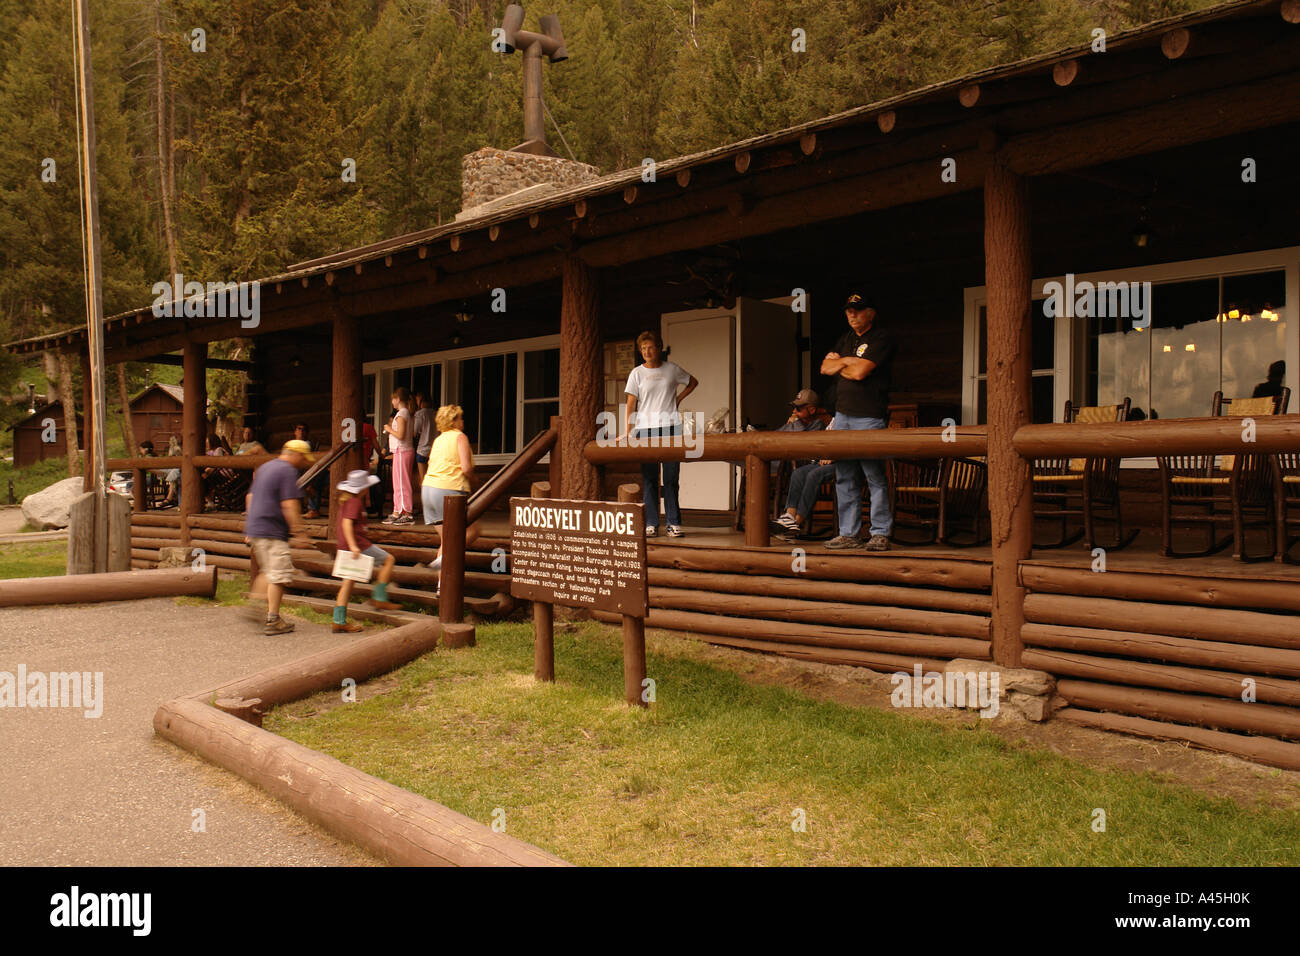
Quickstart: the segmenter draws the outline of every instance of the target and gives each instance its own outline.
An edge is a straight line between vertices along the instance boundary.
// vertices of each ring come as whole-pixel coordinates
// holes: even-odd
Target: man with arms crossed
[[[882,429],[887,425],[890,379],[895,343],[888,330],[875,325],[876,311],[867,297],[854,293],[845,303],[845,314],[849,328],[823,360],[820,370],[823,375],[838,376],[836,410],[831,428],[837,431]],[[892,530],[892,516],[885,470],[881,461],[874,459],[856,459],[835,462],[839,535],[825,545],[831,549],[853,549],[863,547],[870,551],[887,551]],[[862,523],[862,479],[865,474],[870,498],[870,538],[864,544],[859,537]]]

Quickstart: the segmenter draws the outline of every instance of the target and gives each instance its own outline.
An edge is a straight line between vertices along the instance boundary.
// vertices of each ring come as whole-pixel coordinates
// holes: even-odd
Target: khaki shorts
[[[250,543],[261,573],[265,575],[271,584],[286,584],[292,581],[295,571],[292,561],[290,548],[287,541],[271,538],[253,538]]]

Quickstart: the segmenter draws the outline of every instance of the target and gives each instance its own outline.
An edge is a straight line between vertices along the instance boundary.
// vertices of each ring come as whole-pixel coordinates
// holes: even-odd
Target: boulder
[[[65,528],[69,523],[69,507],[83,493],[84,481],[82,477],[71,477],[55,483],[38,492],[29,495],[23,499],[22,510],[27,521],[33,526],[43,530]]]

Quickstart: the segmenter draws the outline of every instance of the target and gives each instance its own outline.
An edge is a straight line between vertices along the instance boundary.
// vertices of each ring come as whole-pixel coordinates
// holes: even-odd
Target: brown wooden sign
[[[642,618],[648,610],[643,504],[515,497],[510,499],[511,531],[511,595],[528,600],[607,611]]]

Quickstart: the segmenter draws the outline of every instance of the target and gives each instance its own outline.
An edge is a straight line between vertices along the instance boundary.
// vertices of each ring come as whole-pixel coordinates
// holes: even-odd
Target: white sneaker
[[[778,524],[787,529],[794,531],[799,529],[800,525],[798,518],[787,513],[784,513],[776,519]]]
[[[648,525],[645,529],[645,537],[657,537],[657,526],[652,525]]]
[[[439,570],[442,564],[442,558],[438,557],[427,565],[429,569],[435,570]]]
[[[670,537],[681,537],[684,533],[683,529],[679,526],[669,525],[667,531],[667,535]]]

